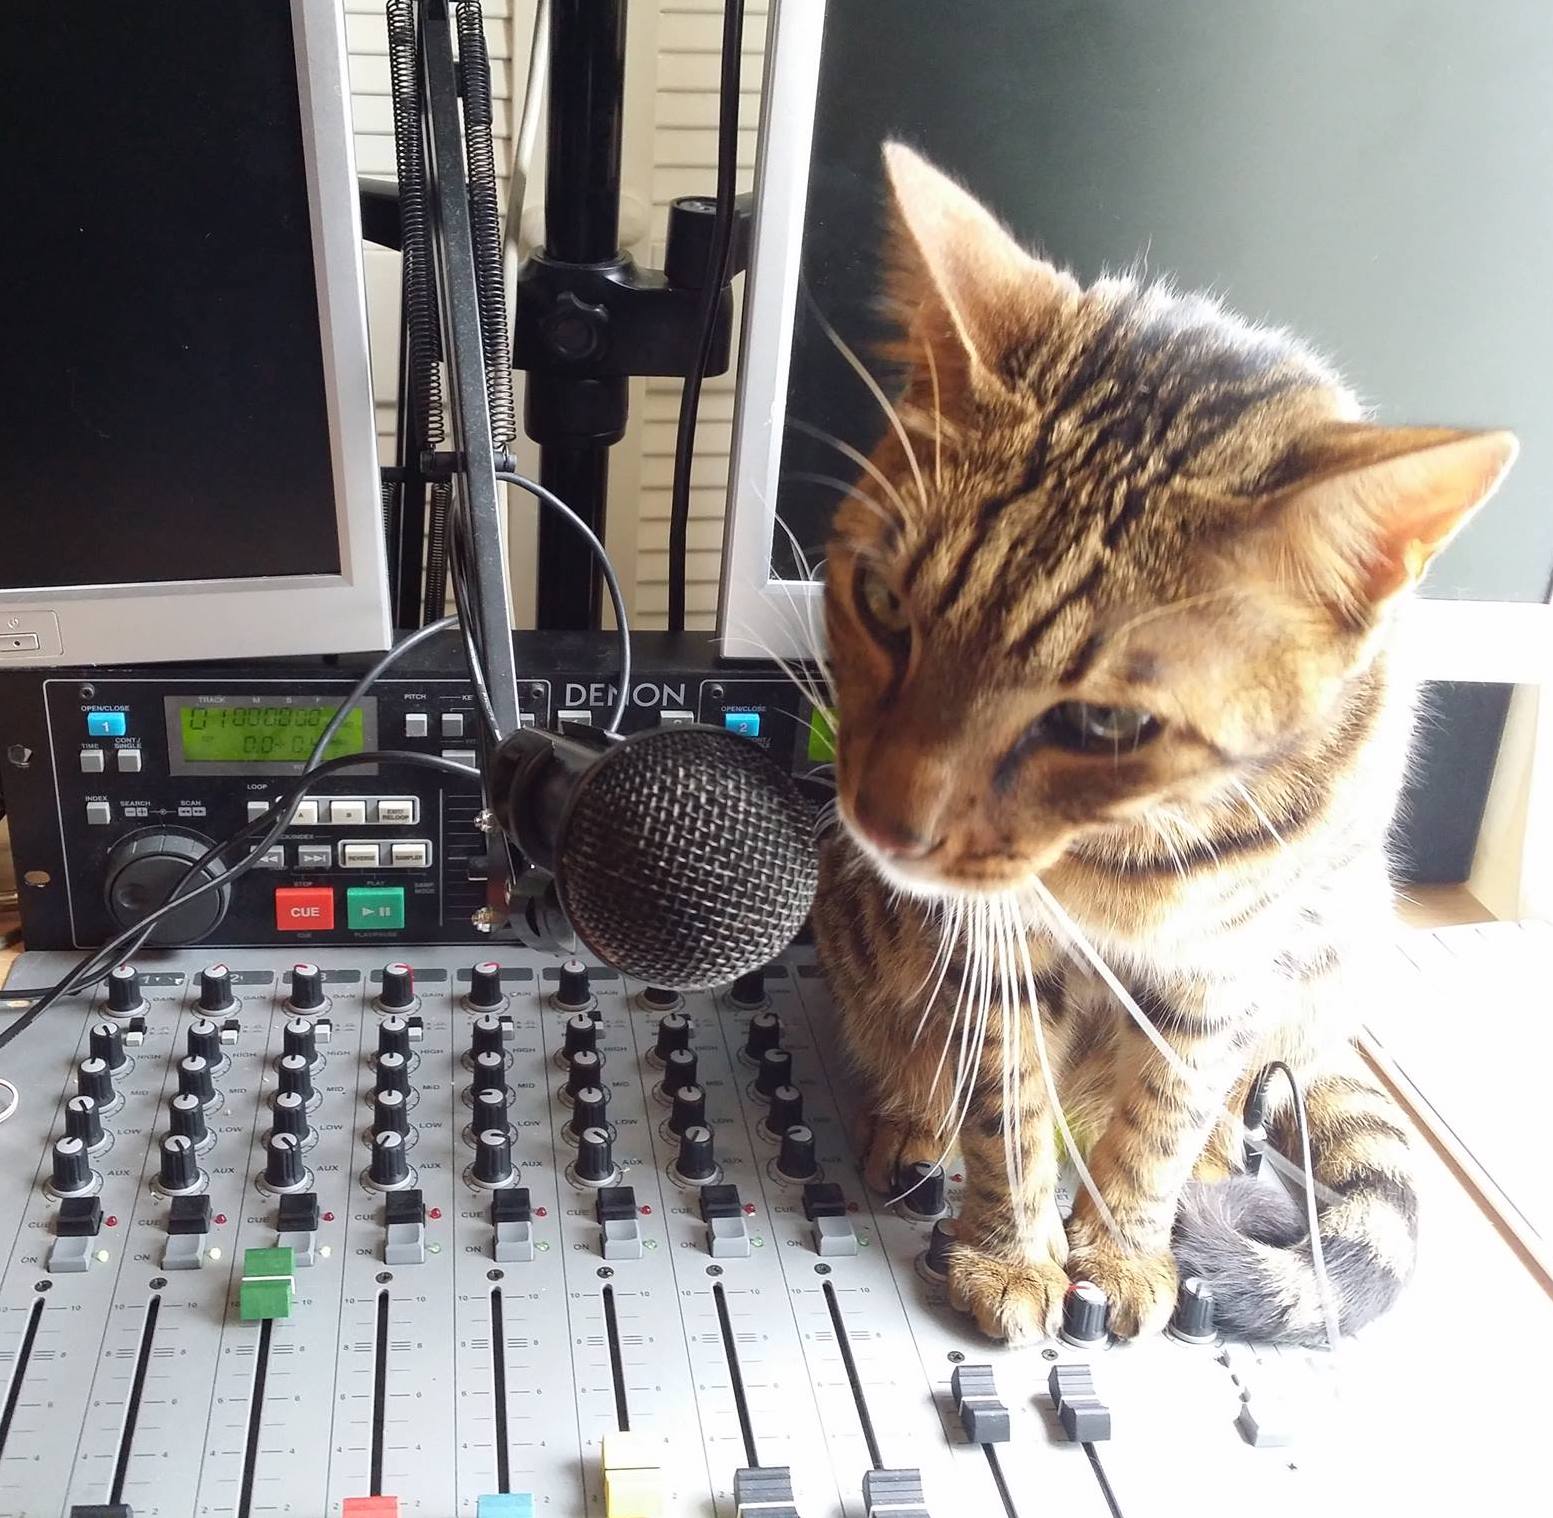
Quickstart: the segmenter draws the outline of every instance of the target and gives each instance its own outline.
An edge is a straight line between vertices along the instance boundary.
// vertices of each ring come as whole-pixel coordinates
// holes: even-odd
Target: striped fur
[[[1088,288],[1018,248],[977,203],[904,148],[889,148],[904,390],[857,490],[840,506],[827,562],[827,632],[838,706],[839,831],[828,842],[815,925],[848,1045],[874,1096],[864,1136],[869,1182],[888,1189],[900,1163],[938,1158],[956,1135],[967,1172],[950,1293],[989,1333],[1016,1338],[1051,1330],[1069,1277],[1094,1279],[1111,1293],[1117,1333],[1149,1332],[1169,1317],[1181,1263],[1214,1282],[1227,1326],[1255,1336],[1319,1339],[1323,1320],[1304,1228],[1245,1199],[1234,1116],[1251,1076],[1272,1058],[1288,1061],[1308,1090],[1323,1243],[1346,1329],[1384,1309],[1411,1270],[1416,1217],[1404,1127],[1384,1096],[1360,1076],[1351,1047],[1366,965],[1390,928],[1384,841],[1410,737],[1410,701],[1387,676],[1390,614],[1432,555],[1491,491],[1515,451],[1507,435],[1375,427],[1327,367],[1288,336],[1247,326],[1207,299],[1111,278]],[[1075,751],[1065,702],[1149,713],[1137,740]],[[1053,1200],[1061,1146],[1072,1140],[1094,1180],[1064,1227]],[[1273,1110],[1273,1138],[1293,1158],[1284,1109]]]

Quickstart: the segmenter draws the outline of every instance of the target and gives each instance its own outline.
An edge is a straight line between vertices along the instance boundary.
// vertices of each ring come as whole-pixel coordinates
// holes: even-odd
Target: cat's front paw
[[[1071,1249],[1067,1263],[1067,1275],[1074,1281],[1089,1281],[1104,1290],[1110,1302],[1109,1329],[1119,1338],[1134,1338],[1163,1330],[1171,1315],[1177,1297],[1178,1275],[1174,1259],[1168,1251],[1157,1253],[1125,1253],[1108,1246],[1082,1246]]]
[[[1054,1335],[1061,1323],[1063,1297],[1069,1285],[1068,1276],[1058,1260],[1006,1259],[984,1253],[959,1243],[951,1252],[948,1276],[949,1299],[955,1307],[972,1315],[984,1334],[1015,1344]]]
[[[877,1114],[869,1114],[862,1119],[858,1135],[860,1148],[864,1156],[863,1170],[866,1183],[878,1194],[893,1195],[897,1188],[897,1174],[902,1167],[917,1163],[936,1164],[942,1157],[944,1144],[927,1126]]]

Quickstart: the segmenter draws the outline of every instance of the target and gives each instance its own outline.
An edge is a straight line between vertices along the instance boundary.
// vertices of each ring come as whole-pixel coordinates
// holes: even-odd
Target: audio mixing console
[[[956,1204],[959,1173],[913,1175],[904,1201],[866,1195],[847,1141],[849,1098],[823,984],[804,950],[718,994],[679,997],[537,954],[433,948],[388,965],[336,948],[297,968],[271,950],[152,954],[89,996],[64,1000],[0,1055],[19,1100],[1,1130],[0,1515],[68,1515],[474,1515],[953,1518],[1306,1512],[1441,1511],[1454,1488],[1486,1500],[1536,1448],[1536,1404],[1514,1394],[1516,1367],[1550,1349],[1546,1298],[1494,1270],[1483,1243],[1440,1246],[1439,1267],[1392,1318],[1331,1357],[1216,1342],[1208,1302],[1184,1298],[1174,1338],[1108,1349],[1102,1302],[1071,1294],[1068,1341],[1012,1349],[983,1340],[943,1300],[941,1215]],[[36,952],[21,959],[13,985],[46,985],[72,960]]]

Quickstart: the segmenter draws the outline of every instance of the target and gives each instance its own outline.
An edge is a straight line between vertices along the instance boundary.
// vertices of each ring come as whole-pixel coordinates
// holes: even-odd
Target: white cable
[[[4,1122],[13,1116],[19,1107],[19,1093],[17,1087],[8,1079],[0,1078],[0,1090],[9,1094],[9,1100],[0,1111],[0,1123]]]
[[[503,238],[503,285],[507,311],[514,310],[516,277],[519,260],[522,218],[548,77],[548,20],[549,0],[536,0],[522,111],[514,146],[509,182]]]

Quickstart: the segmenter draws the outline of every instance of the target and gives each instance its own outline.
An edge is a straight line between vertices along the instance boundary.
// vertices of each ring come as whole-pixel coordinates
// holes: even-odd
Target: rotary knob
[[[695,1051],[688,1048],[672,1050],[664,1063],[662,1090],[670,1097],[685,1086],[697,1084],[698,1060]]]
[[[81,1138],[65,1135],[53,1144],[51,1182],[53,1191],[59,1196],[78,1195],[91,1189],[94,1179],[89,1160],[87,1146]]]
[[[230,969],[224,964],[216,963],[202,970],[198,977],[198,1009],[205,1014],[223,1014],[232,1010],[238,1003],[233,990]]]
[[[303,1160],[302,1142],[299,1136],[291,1132],[275,1131],[267,1138],[264,1178],[266,1187],[272,1191],[283,1193],[302,1189],[308,1180]]]
[[[197,1097],[184,1093],[178,1093],[168,1099],[170,1133],[187,1137],[197,1147],[205,1143],[209,1134],[204,1106]]]
[[[765,987],[765,971],[763,967],[745,973],[735,980],[729,992],[730,1004],[742,1010],[757,1010],[766,1006],[767,998]]]
[[[472,1131],[477,1134],[496,1129],[506,1130],[510,1126],[508,1120],[509,1101],[506,1089],[487,1088],[474,1092],[472,1098],[473,1118],[471,1124]]]
[[[682,1013],[674,1012],[666,1015],[658,1021],[656,1039],[653,1052],[659,1061],[666,1061],[673,1052],[689,1050],[692,1028],[690,1019]]]
[[[197,1055],[187,1055],[178,1063],[178,1083],[180,1093],[194,1095],[207,1109],[215,1102],[216,1096],[212,1069],[208,1061]]]
[[[593,1004],[593,1000],[588,969],[582,961],[570,958],[560,967],[557,989],[554,1000],[556,1006],[562,1010],[585,1010]]]
[[[315,1024],[307,1018],[296,1016],[288,1019],[283,1027],[283,1055],[297,1055],[303,1058],[311,1065],[317,1060],[317,1038]]]
[[[1108,1299],[1103,1289],[1089,1281],[1077,1281],[1070,1286],[1064,1296],[1060,1337],[1074,1347],[1087,1348],[1104,1343],[1107,1337]]]
[[[486,1090],[497,1090],[506,1096],[505,1069],[505,1058],[502,1054],[486,1052],[476,1055],[471,1062],[473,1072],[471,1090],[476,1093]]]
[[[781,1176],[794,1181],[808,1181],[818,1174],[814,1131],[806,1124],[795,1124],[783,1133],[776,1165]]]
[[[955,1237],[950,1220],[941,1217],[934,1225],[930,1234],[926,1250],[921,1258],[921,1267],[928,1275],[941,1280],[947,1277]]]
[[[159,919],[150,930],[146,941],[152,945],[193,944],[207,938],[223,920],[231,901],[231,885],[221,883],[225,868],[212,857],[211,840],[203,835],[168,829],[151,828],[122,838],[110,851],[103,872],[105,902],[109,913],[121,928],[133,928],[188,880],[185,896],[177,908]]]
[[[900,1168],[897,1178],[900,1208],[907,1216],[924,1221],[938,1218],[946,1211],[946,1182],[942,1167],[936,1164],[917,1162]]]
[[[581,1052],[596,1052],[598,1024],[585,1013],[574,1013],[566,1020],[562,1052],[563,1060],[569,1062],[572,1056]]]
[[[396,1090],[376,1091],[373,1100],[373,1134],[390,1132],[405,1136],[409,1133],[408,1104],[404,1093]]]
[[[784,1048],[767,1049],[761,1057],[755,1086],[762,1097],[768,1100],[779,1087],[792,1084],[792,1054]]]
[[[608,1094],[606,1089],[600,1086],[586,1086],[579,1090],[574,1099],[572,1118],[568,1126],[573,1136],[580,1137],[590,1127],[607,1128],[607,1114]]]
[[[91,1028],[89,1036],[89,1057],[103,1061],[111,1072],[120,1073],[128,1067],[129,1059],[126,1051],[122,1029],[116,1024],[107,1021],[97,1023]]]
[[[643,1006],[654,1010],[665,1011],[677,1008],[682,1001],[678,992],[667,988],[648,986],[641,993],[641,1002]]]
[[[706,1094],[704,1088],[697,1084],[688,1084],[673,1093],[673,1102],[668,1127],[676,1136],[682,1135],[688,1127],[706,1123]]]
[[[142,993],[139,974],[131,965],[117,965],[107,976],[107,991],[106,1002],[107,1010],[115,1015],[128,1016],[143,1012],[146,1006]]]
[[[1199,1277],[1187,1277],[1181,1284],[1177,1302],[1169,1328],[1172,1337],[1189,1344],[1206,1344],[1214,1342],[1217,1336],[1214,1324],[1215,1314],[1215,1297],[1212,1287]]]
[[[377,1056],[393,1053],[407,1060],[411,1052],[410,1025],[405,1016],[391,1015],[382,1019],[378,1026],[377,1043]]]
[[[478,1012],[498,1012],[505,1009],[508,1000],[502,989],[500,965],[493,961],[486,961],[475,964],[471,971],[470,988],[465,998],[465,1006],[470,1010]]]
[[[679,1179],[698,1185],[714,1182],[720,1173],[714,1158],[714,1141],[712,1128],[704,1124],[688,1126],[681,1135],[674,1170]]]
[[[602,1084],[601,1072],[602,1060],[597,1051],[581,1051],[569,1061],[565,1090],[568,1097],[574,1098],[581,1089]]]
[[[788,1084],[779,1086],[771,1093],[766,1120],[766,1127],[769,1133],[779,1137],[791,1127],[804,1121],[804,1105],[801,1091],[797,1086]]]
[[[749,1022],[744,1050],[745,1057],[758,1065],[767,1052],[777,1048],[780,1044],[782,1029],[780,1018],[773,1012],[766,1011],[755,1014]]]
[[[310,1063],[300,1054],[283,1054],[277,1062],[279,1093],[297,1096],[305,1105],[312,1100],[315,1091]]]
[[[616,1175],[612,1154],[612,1141],[608,1129],[601,1127],[589,1127],[579,1135],[578,1154],[574,1172],[578,1181],[587,1186],[602,1186],[610,1183]]]
[[[286,1006],[293,1012],[318,1013],[330,1005],[324,989],[323,973],[317,965],[305,962],[294,965],[291,974],[291,984]]]
[[[94,1150],[102,1145],[105,1137],[100,1108],[90,1096],[75,1095],[67,1101],[65,1111],[65,1136],[80,1140],[88,1151]]]
[[[414,989],[414,974],[411,966],[403,962],[393,962],[383,968],[380,990],[374,1004],[378,1011],[386,1013],[404,1013],[414,1010],[417,1004],[417,999]]]
[[[405,1137],[392,1131],[374,1133],[368,1174],[372,1183],[382,1189],[394,1189],[406,1185],[409,1179],[409,1169]]]
[[[169,1134],[162,1138],[160,1145],[159,1184],[162,1191],[168,1194],[186,1193],[196,1188],[201,1180],[195,1144],[187,1135]]]
[[[201,1017],[189,1026],[186,1037],[187,1053],[204,1059],[213,1071],[222,1063],[225,1057],[221,1046],[219,1026],[209,1018]]]
[[[92,1097],[101,1111],[109,1111],[115,1099],[115,1091],[111,1071],[105,1059],[90,1056],[79,1064],[77,1075],[77,1094]]]
[[[404,1056],[393,1051],[377,1056],[375,1092],[396,1091],[408,1097],[410,1088],[408,1062]]]
[[[505,1049],[504,1030],[499,1016],[487,1013],[477,1017],[471,1026],[471,1053],[477,1057],[483,1053],[492,1053],[505,1060]]]
[[[292,1091],[282,1091],[275,1096],[272,1106],[272,1131],[277,1134],[289,1134],[300,1142],[305,1142],[309,1135],[309,1128],[306,1101],[299,1093]]]
[[[471,1173],[476,1184],[493,1188],[507,1185],[513,1179],[512,1146],[508,1129],[504,1124],[501,1128],[480,1131],[476,1139],[476,1151]]]

